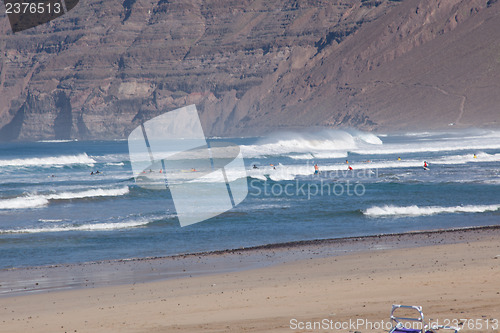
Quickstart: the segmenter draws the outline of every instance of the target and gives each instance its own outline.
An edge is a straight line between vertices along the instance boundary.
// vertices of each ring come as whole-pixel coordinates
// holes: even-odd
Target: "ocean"
[[[244,201],[229,211],[203,222],[184,227],[179,225],[170,191],[141,188],[135,183],[130,162],[127,141],[47,141],[0,144],[0,269],[85,262],[114,259],[152,257],[247,247],[285,242],[491,225],[500,224],[500,131],[475,129],[455,131],[396,134],[375,134],[356,131],[317,129],[298,133],[284,132],[256,138],[209,138],[211,144],[230,141],[240,147],[245,163],[249,193]],[[314,175],[314,164],[319,166],[320,174]],[[424,161],[428,162],[429,170],[423,168]]]

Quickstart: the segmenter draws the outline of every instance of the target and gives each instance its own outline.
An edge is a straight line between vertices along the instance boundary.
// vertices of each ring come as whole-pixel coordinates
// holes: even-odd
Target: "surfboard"
[[[424,170],[431,170],[427,167],[423,167]]]

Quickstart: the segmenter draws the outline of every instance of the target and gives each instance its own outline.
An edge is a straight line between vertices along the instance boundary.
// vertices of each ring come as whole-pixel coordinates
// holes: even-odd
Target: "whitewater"
[[[239,146],[245,163],[245,170],[226,169],[227,180],[247,179],[249,193],[243,202],[226,213],[201,223],[181,228],[177,219],[174,202],[169,190],[141,187],[134,179],[126,141],[101,141],[47,140],[39,142],[0,144],[0,247],[0,268],[43,265],[138,257],[148,257],[244,247],[292,241],[382,234],[389,233],[493,225],[500,224],[500,130],[471,129],[459,131],[388,134],[367,133],[353,130],[314,129],[298,132],[277,132],[264,137],[250,138],[209,138],[210,143],[229,142]],[[222,181],[218,174],[204,173],[202,178],[190,177],[190,183],[204,185]],[[169,181],[157,169],[152,180],[164,184]],[[425,160],[430,170],[422,168]],[[315,164],[320,172],[314,175]]]

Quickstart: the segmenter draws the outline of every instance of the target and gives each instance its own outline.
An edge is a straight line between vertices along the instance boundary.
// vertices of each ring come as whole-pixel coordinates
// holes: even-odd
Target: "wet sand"
[[[447,231],[424,232],[332,240],[309,241],[172,257],[112,261],[74,265],[27,268],[0,271],[0,331],[11,332],[269,332],[309,331],[294,328],[316,322],[341,324],[349,321],[377,325],[388,321],[392,303],[422,305],[427,317],[443,324],[445,320],[474,319],[476,323],[463,331],[499,332],[494,319],[500,320],[500,228],[493,227]],[[372,329],[368,326],[351,326],[346,329],[325,328],[322,332],[383,332],[384,328]]]

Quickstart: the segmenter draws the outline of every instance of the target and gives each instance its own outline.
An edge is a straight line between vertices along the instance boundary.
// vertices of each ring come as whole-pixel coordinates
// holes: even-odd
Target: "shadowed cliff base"
[[[50,23],[13,35],[5,15],[0,21],[0,141],[61,138],[96,139],[125,138],[139,123],[172,109],[196,103],[207,135],[256,135],[279,129],[294,129],[313,126],[344,127],[382,131],[499,126],[500,29],[500,2],[489,0],[317,1],[298,0],[260,1],[203,1],[187,0],[172,2],[144,0],[116,2],[101,2],[90,0],[77,6],[69,13]]]

